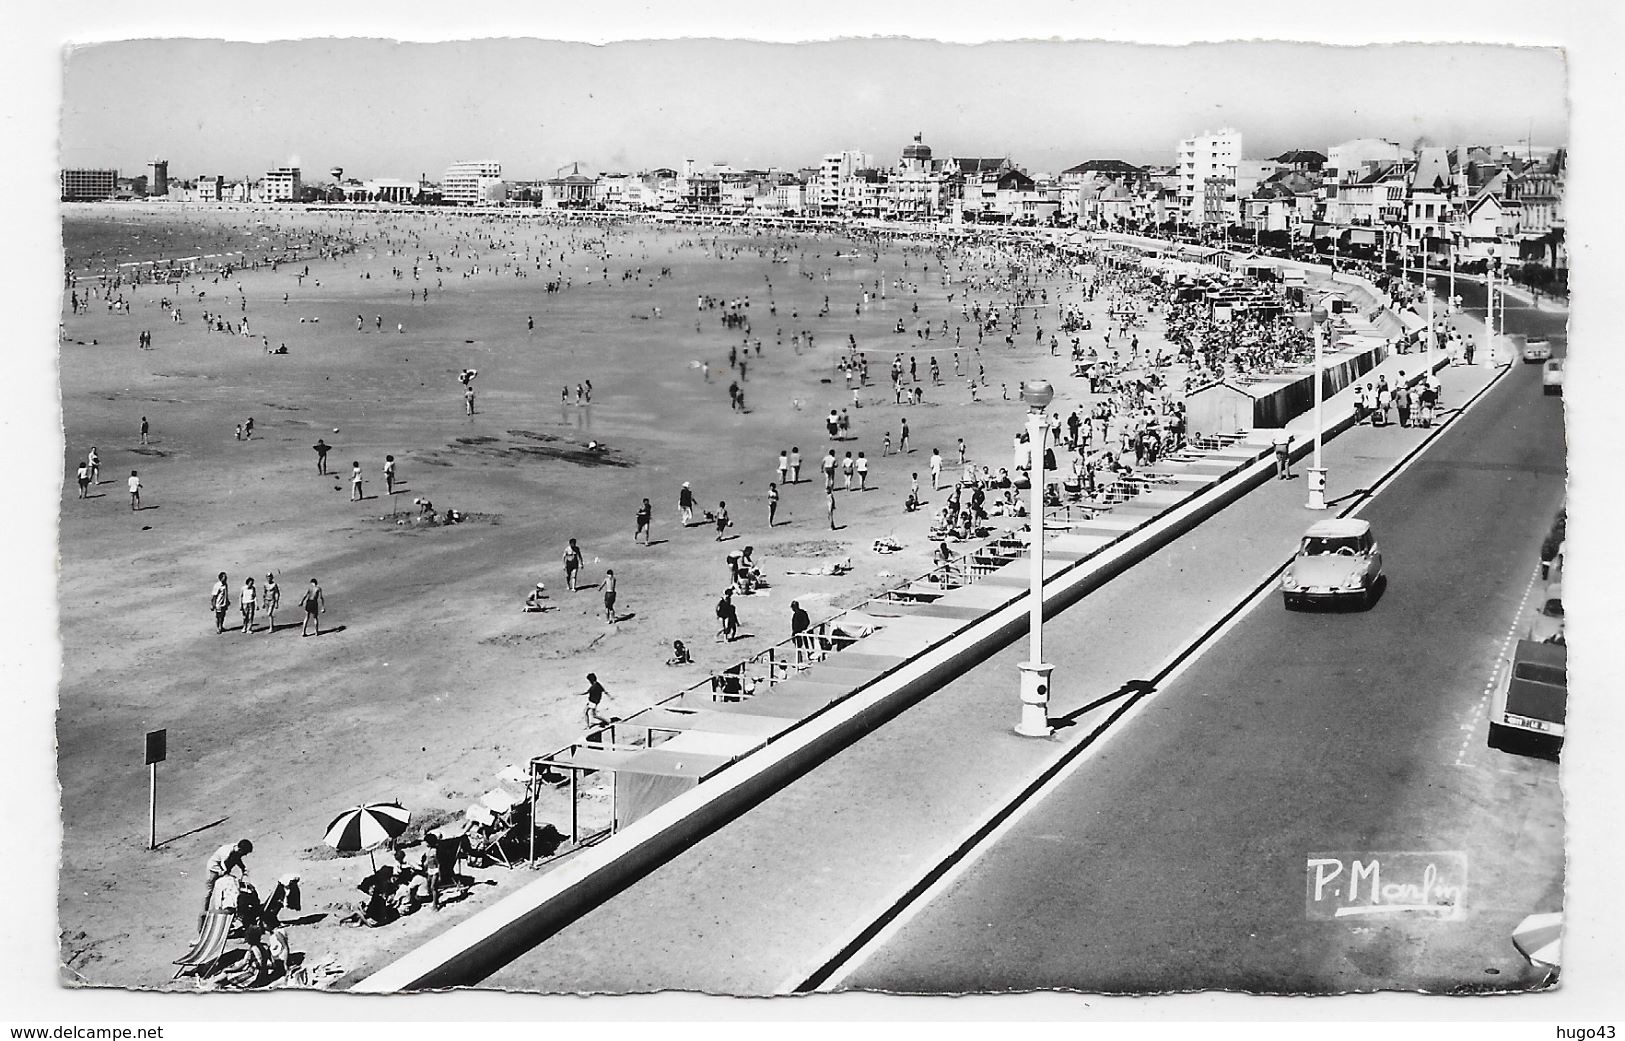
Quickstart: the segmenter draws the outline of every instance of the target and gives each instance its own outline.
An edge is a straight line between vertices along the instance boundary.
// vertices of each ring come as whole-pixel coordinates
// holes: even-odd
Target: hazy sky
[[[1319,149],[1354,136],[1381,136],[1402,142],[1567,143],[1565,63],[1559,49],[1434,44],[1363,47],[1246,43],[1169,47],[1097,42],[1032,42],[965,45],[890,38],[787,45],[707,39],[596,45],[525,39],[432,43],[313,39],[267,43],[147,39],[88,45],[65,51],[61,143],[63,166],[113,166],[133,174],[155,155],[169,158],[172,177],[254,175],[292,161],[317,178],[336,164],[355,176],[438,177],[457,159],[495,158],[511,178],[551,176],[559,165],[580,160],[585,171],[677,166],[684,157],[753,167],[809,165],[825,152],[856,147],[888,165],[917,130],[940,155],[1008,155],[1032,170],[1053,172],[1088,158],[1120,158],[1139,163],[1171,162],[1178,138],[1227,124],[1243,130],[1246,156],[1259,159],[1293,147]]]

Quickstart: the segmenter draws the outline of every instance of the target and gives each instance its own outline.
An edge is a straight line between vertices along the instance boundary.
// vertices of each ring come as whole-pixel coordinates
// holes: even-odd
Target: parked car
[[[1317,522],[1305,532],[1296,555],[1283,574],[1281,588],[1285,607],[1290,611],[1306,603],[1336,603],[1353,599],[1368,609],[1374,601],[1383,582],[1382,559],[1369,523],[1360,519],[1334,519]]]
[[[1511,660],[1503,667],[1489,721],[1488,746],[1497,750],[1557,758],[1564,742],[1566,710],[1566,645],[1520,640]]]
[[[1561,581],[1552,581],[1547,585],[1543,599],[1538,608],[1528,634],[1528,639],[1536,642],[1566,644]]]
[[[1564,360],[1559,358],[1550,358],[1545,363],[1542,376],[1543,394],[1561,394],[1564,382]]]
[[[1550,339],[1542,336],[1528,337],[1525,342],[1522,353],[1523,361],[1527,363],[1548,361],[1551,357]]]

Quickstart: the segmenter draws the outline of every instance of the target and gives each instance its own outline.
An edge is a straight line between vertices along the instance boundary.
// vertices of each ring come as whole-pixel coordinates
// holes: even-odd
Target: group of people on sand
[[[255,631],[255,623],[260,614],[264,613],[268,623],[259,631],[269,634],[276,630],[275,615],[280,606],[281,590],[273,573],[267,572],[263,585],[257,585],[253,576],[246,577],[238,592],[237,603],[241,616],[241,624],[237,631],[244,634]],[[316,578],[312,578],[298,603],[305,617],[301,636],[320,635],[320,617],[325,608],[325,594]],[[221,571],[209,595],[209,606],[215,617],[217,635],[227,632],[226,619],[233,603],[227,572]]]

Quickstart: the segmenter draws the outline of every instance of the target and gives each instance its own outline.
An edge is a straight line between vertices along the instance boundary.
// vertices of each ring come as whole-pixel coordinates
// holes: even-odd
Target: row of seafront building
[[[1332,145],[1325,152],[1297,149],[1264,159],[1245,159],[1241,131],[1224,129],[1182,139],[1169,166],[1140,166],[1114,159],[1088,160],[1055,174],[1030,173],[1008,156],[937,158],[917,134],[889,167],[858,150],[835,152],[798,170],[748,169],[684,160],[679,168],[584,174],[578,164],[537,180],[506,177],[501,162],[491,159],[454,162],[439,181],[348,177],[336,166],[321,183],[305,183],[298,167],[278,167],[258,178],[228,182],[221,174],[171,182],[166,159],[149,162],[150,175],[121,179],[116,170],[62,170],[62,199],[78,201],[147,196],[198,202],[352,202],[481,206],[624,212],[657,211],[753,216],[871,217],[907,221],[1027,224],[1183,235],[1198,239],[1247,237],[1274,248],[1319,241],[1356,258],[1541,264],[1559,273],[1567,269],[1563,211],[1566,151],[1519,146],[1404,147],[1383,139],[1360,139]]]

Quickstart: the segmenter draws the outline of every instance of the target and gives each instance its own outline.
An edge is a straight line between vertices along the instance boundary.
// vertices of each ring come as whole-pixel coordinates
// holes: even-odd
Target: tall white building
[[[501,202],[505,197],[505,187],[502,180],[502,167],[500,162],[488,160],[455,162],[448,167],[441,181],[441,198],[445,205],[476,205],[491,202]]]
[[[859,170],[873,165],[869,157],[860,151],[848,150],[843,152],[826,154],[822,159],[818,184],[819,204],[824,215],[833,215],[840,212],[843,202],[843,189],[849,196],[856,192],[855,186],[848,184]]]
[[[261,200],[269,202],[297,201],[301,191],[301,172],[299,167],[281,167],[267,172],[264,176],[261,187]]]
[[[1234,208],[1237,167],[1242,155],[1242,133],[1232,128],[1225,128],[1215,132],[1207,131],[1179,142],[1177,153],[1178,205],[1183,220],[1188,224],[1217,223],[1238,220],[1238,215],[1229,211]],[[1214,200],[1222,195],[1225,206],[1216,207]]]

